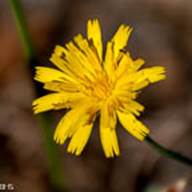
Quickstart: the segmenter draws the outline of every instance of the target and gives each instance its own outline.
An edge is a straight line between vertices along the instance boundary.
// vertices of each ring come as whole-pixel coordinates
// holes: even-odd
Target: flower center
[[[98,100],[99,101],[103,101],[109,98],[112,94],[113,86],[114,88],[113,84],[109,79],[106,74],[100,73],[99,74],[98,72],[97,77],[94,81],[86,80],[84,86],[82,87],[84,87],[83,91],[85,95],[92,97]]]

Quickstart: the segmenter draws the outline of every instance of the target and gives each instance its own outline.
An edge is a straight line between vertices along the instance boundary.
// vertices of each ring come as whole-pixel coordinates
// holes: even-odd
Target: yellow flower
[[[60,121],[57,127],[54,135],[54,139],[57,143],[62,144],[70,137],[70,140],[67,151],[76,155],[80,155],[86,144],[90,136],[96,116],[100,114],[100,135],[101,141],[106,157],[118,156],[120,152],[116,132],[117,117],[124,128],[132,135],[136,138],[141,141],[149,134],[149,129],[138,120],[135,116],[139,116],[145,108],[135,100],[139,90],[149,85],[165,78],[165,69],[160,66],[153,67],[144,69],[140,69],[145,60],[139,59],[133,60],[129,53],[124,49],[127,44],[132,30],[129,26],[121,25],[111,40],[107,42],[107,46],[105,52],[105,56],[103,56],[103,46],[100,25],[97,19],[87,21],[87,37],[83,37],[80,33],[64,47],[57,45],[50,59],[55,64],[58,69],[54,69],[46,67],[36,67],[36,73],[35,80],[43,83],[45,89],[52,91],[52,93],[37,99],[33,103],[33,109],[35,114],[49,110],[68,109],[68,111]]]

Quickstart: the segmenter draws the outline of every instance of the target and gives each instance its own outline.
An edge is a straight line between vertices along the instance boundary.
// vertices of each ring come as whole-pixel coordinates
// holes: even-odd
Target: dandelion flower
[[[58,69],[54,69],[47,67],[36,67],[36,72],[35,79],[43,84],[45,89],[53,92],[35,100],[32,105],[35,114],[51,110],[68,109],[68,111],[61,119],[56,128],[54,135],[54,140],[59,144],[63,144],[70,137],[67,151],[76,155],[80,155],[84,148],[90,136],[96,116],[100,116],[100,124],[99,128],[101,141],[104,151],[106,157],[111,157],[118,156],[120,153],[116,130],[117,118],[128,133],[142,142],[149,133],[149,129],[136,118],[144,110],[144,106],[136,101],[138,91],[151,84],[159,81],[165,79],[165,71],[164,67],[159,66],[141,69],[145,61],[141,59],[134,60],[125,49],[132,31],[132,28],[126,25],[121,25],[111,40],[107,42],[105,53],[103,56],[103,48],[101,30],[98,19],[87,21],[87,37],[83,37],[80,33],[74,39],[68,43],[64,47],[57,45],[50,59],[50,60]]]

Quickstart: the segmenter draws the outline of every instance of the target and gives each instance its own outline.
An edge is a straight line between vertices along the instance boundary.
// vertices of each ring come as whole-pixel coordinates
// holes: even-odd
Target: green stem
[[[145,138],[145,142],[150,145],[157,151],[162,155],[169,158],[173,159],[182,163],[188,165],[192,166],[192,159],[189,158],[177,152],[167,149],[158,143],[148,136]]]
[[[52,120],[51,116],[48,114],[44,115],[40,115],[38,121],[39,119],[39,123],[43,130],[44,136],[45,147],[47,152],[48,160],[48,164],[50,179],[52,183],[54,188],[58,191],[62,191],[64,190],[62,169],[61,166],[58,149],[52,138],[53,132],[51,128]],[[17,29],[19,34],[22,41],[24,52],[29,64],[30,71],[33,73],[34,68],[33,70],[34,65],[36,65],[38,61],[38,57],[36,56],[32,41],[29,34],[26,21],[20,1],[21,0],[9,0],[9,3],[15,19]],[[35,89],[38,95],[40,94],[38,87],[38,84],[33,84],[35,85]]]
[[[49,115],[51,114],[46,113],[48,114],[43,114],[39,115],[39,120],[38,118],[41,127],[42,127],[44,134],[45,147],[47,152],[48,159],[49,173],[51,181],[53,185],[54,191],[55,191],[59,192],[64,191],[64,186],[63,181],[64,181],[63,177],[62,168],[57,147],[53,140],[53,129],[51,129],[51,126],[53,121],[52,116]]]
[[[9,3],[15,19],[17,29],[23,44],[23,48],[26,56],[29,60],[34,54],[34,50],[32,42],[27,29],[27,26],[23,11],[21,4],[19,0],[9,0]]]

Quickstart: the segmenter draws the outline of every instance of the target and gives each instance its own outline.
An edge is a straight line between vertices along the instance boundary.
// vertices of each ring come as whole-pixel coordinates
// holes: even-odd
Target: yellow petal
[[[130,113],[123,113],[119,111],[117,112],[118,116],[118,117],[120,121],[120,122],[125,129],[133,136],[138,139],[138,140],[143,141],[145,137],[149,134],[149,129],[139,121],[135,118],[135,116]]]
[[[34,79],[38,81],[43,83],[47,82],[56,81],[61,81],[61,82],[65,80],[70,80],[72,79],[60,71],[58,70],[47,67],[42,67],[38,66],[37,68],[36,66],[36,73]]]
[[[93,123],[90,124],[78,126],[77,130],[73,135],[70,142],[68,147],[67,150],[70,153],[74,153],[76,155],[80,155],[84,148],[86,144],[87,143],[91,133],[93,125]]]
[[[88,58],[90,55],[91,54],[85,55],[82,51],[82,50],[77,47],[73,42],[69,42],[66,46],[67,47],[67,51],[65,51],[65,59],[68,61],[69,65],[68,67],[72,69],[77,76],[83,77],[87,77],[88,79],[93,80],[95,75],[94,72],[95,72],[93,66],[92,68],[92,64],[88,59]],[[76,38],[77,37],[73,38],[76,39]]]
[[[95,117],[96,111],[97,110],[96,105],[92,105],[92,103],[88,100],[86,100],[82,101],[82,100],[79,102],[68,112],[66,114],[61,120],[57,126],[54,136],[54,139],[57,143],[62,144],[64,143],[67,138],[71,138],[72,137],[78,132],[77,136],[78,134],[78,137],[80,133],[78,130],[83,128],[81,127],[86,127],[86,133],[82,132],[85,134],[83,139],[81,141],[83,142],[81,146],[79,146],[79,149],[83,149],[86,143],[85,139],[85,135],[88,134],[88,130],[90,130],[92,128],[88,126],[93,123]],[[75,138],[74,140],[78,139],[76,135]],[[77,145],[75,149],[78,147]]]
[[[116,114],[114,110],[110,110],[108,106],[106,105],[104,105],[101,110],[100,114],[100,135],[101,141],[104,151],[106,157],[114,157],[114,155],[116,155],[118,156],[120,152],[119,151],[119,147],[117,138],[116,133],[115,127],[116,125]]]
[[[80,118],[81,113],[81,109],[82,108],[78,107],[76,108],[75,108],[66,113],[63,118],[62,118],[57,126],[57,127],[54,134],[54,140],[57,142],[55,143],[63,144],[67,138],[71,135],[72,129],[73,129],[72,124]]]
[[[121,25],[118,30],[115,34],[111,41],[108,42],[107,45],[105,57],[104,63],[104,67],[108,75],[110,76],[114,75],[114,71],[117,67],[117,61],[119,57],[120,53],[121,50],[126,46],[130,35],[132,30],[133,29],[128,26],[124,25]]]
[[[102,107],[100,113],[100,125],[101,129],[103,128],[107,128],[107,127],[111,128],[115,128],[116,124],[116,114],[114,109],[107,103],[105,103]]]
[[[91,69],[94,69],[95,72],[100,71],[102,71],[101,65],[101,61],[100,60],[91,47],[91,46],[87,40],[88,39],[82,38],[84,37],[80,34],[76,36],[75,35],[74,40],[75,42],[80,49],[83,50],[84,56],[85,54],[86,58],[85,64]]]
[[[133,60],[128,52],[122,52],[121,55],[121,57],[118,63],[118,66],[116,71],[115,72],[116,75],[118,79],[122,77],[120,76],[124,76],[123,75],[127,77],[129,74],[137,72],[138,69],[144,64],[144,60],[142,59]]]
[[[117,78],[119,78],[123,75],[128,75],[130,73],[135,72],[134,63],[134,62],[130,56],[129,53],[122,53],[122,56],[119,62],[119,64],[116,71],[115,71]]]
[[[140,115],[140,111],[141,113],[144,109],[144,106],[137,102],[133,100],[128,99],[127,101],[122,101],[122,105],[120,109],[121,109],[122,112],[127,113],[132,113],[138,116]]]
[[[135,60],[133,66],[134,64],[134,68],[137,70],[142,66],[144,65],[145,61],[143,59],[139,58],[140,59]]]
[[[77,92],[75,93],[79,92],[80,89],[80,85],[77,84],[72,82],[68,83],[70,82],[48,82],[44,84],[43,88],[49,90],[59,92]]]
[[[148,68],[141,70],[137,73],[137,77],[136,82],[140,82],[146,80],[147,80],[151,83],[154,83],[159,81],[165,79],[165,68],[160,66],[156,66],[154,67]]]
[[[97,51],[97,53],[100,59],[101,62],[102,60],[102,54],[103,50],[102,43],[102,37],[100,25],[98,19],[93,19],[95,20],[88,20],[87,27],[87,36],[89,40],[92,40],[93,44],[95,47]]]
[[[74,75],[74,71],[69,68],[69,64],[65,59],[65,55],[66,49],[64,47],[57,45],[55,48],[53,53],[50,58],[50,61],[54,64],[60,69],[67,75],[72,78],[72,79],[77,80],[77,77],[75,73]]]
[[[114,61],[115,61],[119,54],[120,50],[121,50],[127,45],[128,41],[129,38],[132,31],[132,28],[128,26],[124,25],[121,25],[118,30],[115,34],[113,38],[112,37],[112,42],[114,45]]]
[[[130,88],[132,91],[136,91],[144,88],[145,87],[149,85],[149,81],[148,80],[144,80],[139,82],[136,83],[136,82],[130,86]]]
[[[132,76],[133,84],[132,82],[131,89],[132,91],[136,91],[143,88],[147,86],[151,83],[154,83],[159,81],[165,79],[165,68],[160,66],[156,66],[158,67],[154,67],[143,69],[139,71]]]
[[[102,128],[104,129],[100,129],[100,133],[101,141],[104,151],[105,155],[107,158],[114,157],[114,155],[118,156],[120,153],[119,148],[118,141],[116,133],[116,130],[114,129],[106,128]]]
[[[47,111],[52,110],[56,110],[64,108],[68,108],[72,106],[76,103],[77,103],[81,100],[85,98],[84,97],[81,93],[73,93],[75,94],[66,93],[62,92],[64,93],[54,93],[43,96],[33,101],[33,104],[32,102],[34,113],[36,114]]]
[[[159,81],[165,79],[165,69],[164,67],[156,66],[158,67],[154,67],[143,69],[139,71],[131,73],[126,75],[127,74],[121,76],[121,77],[116,84],[116,89],[119,90],[126,89],[126,87],[130,89],[129,90],[135,91],[141,89],[145,87],[150,83],[154,83]]]
[[[59,93],[52,93],[54,94],[49,94],[45,96],[39,98],[33,101],[33,104],[32,102],[34,113],[36,114],[47,111],[54,109],[60,105],[66,104],[64,103],[66,102],[64,98],[66,97],[63,94]]]
[[[104,68],[107,73],[109,77],[112,76],[114,71],[115,71],[116,63],[112,61],[114,61],[114,55],[113,46],[112,42],[108,42],[107,45],[105,56],[104,64]]]
[[[61,69],[64,73],[65,74],[71,78],[70,80],[72,81],[72,80],[77,82],[81,81],[82,78],[86,76],[87,78],[92,79],[94,74],[94,69],[92,66],[92,62],[88,61],[88,58],[86,58],[90,55],[86,56],[82,51],[82,49],[78,48],[71,40],[67,45],[66,43],[66,48],[62,47],[57,45],[50,59],[55,65]],[[75,39],[79,36],[77,36],[73,39]]]

